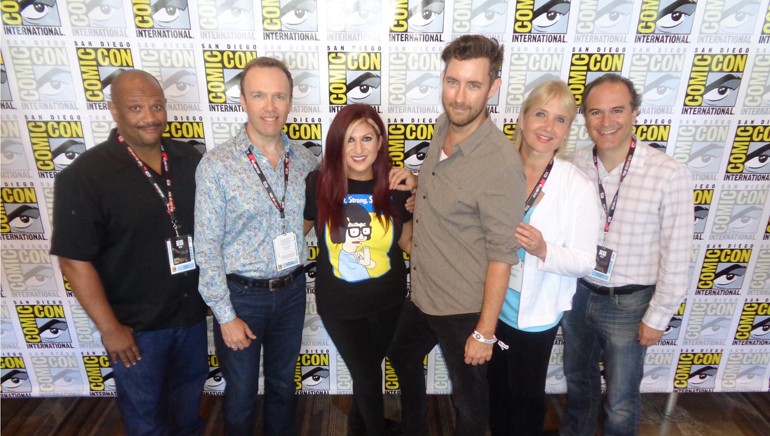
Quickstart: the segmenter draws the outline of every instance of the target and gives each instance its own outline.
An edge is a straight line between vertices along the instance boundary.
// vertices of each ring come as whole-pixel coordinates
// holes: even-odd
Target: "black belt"
[[[248,277],[233,273],[226,275],[227,280],[234,282],[238,284],[258,288],[265,288],[271,290],[277,290],[286,287],[299,277],[301,273],[304,274],[304,268],[298,267],[288,275],[269,279],[257,279]]]
[[[630,294],[650,288],[654,288],[656,285],[628,285],[615,287],[611,287],[596,285],[582,278],[578,281],[593,292],[602,295],[625,295]]]

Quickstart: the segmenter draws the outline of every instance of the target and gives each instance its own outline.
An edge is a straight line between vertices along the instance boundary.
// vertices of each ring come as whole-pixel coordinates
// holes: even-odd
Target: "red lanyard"
[[[270,199],[280,214],[281,219],[285,219],[285,202],[289,173],[289,154],[287,150],[284,155],[284,188],[281,201],[279,202],[272,188],[261,169],[250,147],[246,152],[246,153],[255,171],[259,177]]]
[[[598,159],[597,157],[596,146],[594,146],[592,151],[594,164],[597,170],[597,174],[599,194],[601,203],[606,215],[606,220],[604,230],[605,235],[609,230],[615,211],[619,194],[620,186],[627,174],[629,170],[635,150],[636,144],[632,138],[629,148],[621,173],[619,184],[609,209],[608,209],[606,201],[606,194],[599,175]]]
[[[135,160],[137,165],[144,174],[149,182],[155,189],[165,206],[175,232],[178,237],[181,226],[175,216],[175,207],[172,190],[172,183],[168,155],[161,144],[160,146],[163,170],[161,175],[164,177],[168,194],[166,195],[161,188],[152,175],[148,166],[141,160],[130,146],[126,144],[128,152]],[[121,144],[125,144],[124,138],[119,133],[117,139]]]
[[[544,171],[536,185],[534,186],[532,191],[525,203],[524,210],[525,215],[536,200],[538,196],[542,190],[549,176],[551,171],[554,164],[554,160],[553,157],[546,167]]]

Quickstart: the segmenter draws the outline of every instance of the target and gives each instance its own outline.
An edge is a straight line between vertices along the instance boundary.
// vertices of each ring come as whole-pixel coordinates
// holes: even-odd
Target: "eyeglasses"
[[[353,238],[359,237],[362,233],[367,239],[370,237],[372,228],[369,226],[365,226],[363,227],[347,227],[347,235]]]

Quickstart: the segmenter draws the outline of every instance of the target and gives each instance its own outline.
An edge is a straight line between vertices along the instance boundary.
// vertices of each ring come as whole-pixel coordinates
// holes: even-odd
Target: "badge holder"
[[[273,241],[276,268],[280,271],[300,265],[298,250],[297,252],[297,239],[294,232],[289,232],[278,236]]]
[[[596,265],[594,269],[589,276],[609,283],[616,257],[616,253],[613,250],[603,246],[597,245]]]
[[[181,273],[192,270],[196,268],[193,240],[192,235],[182,235],[166,239],[166,244],[170,270],[172,275]]]

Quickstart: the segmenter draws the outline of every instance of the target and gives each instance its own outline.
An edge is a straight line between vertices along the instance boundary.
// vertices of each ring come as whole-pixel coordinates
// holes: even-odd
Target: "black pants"
[[[382,363],[394,334],[401,310],[402,305],[398,304],[368,317],[342,320],[321,316],[324,325],[350,372],[353,382],[353,405],[348,420],[349,433],[354,435],[381,436],[386,432],[384,413]]]
[[[545,384],[550,356],[558,325],[542,332],[525,332],[511,327],[499,320],[495,337],[510,348],[504,350],[497,343],[494,347],[493,356],[489,364],[488,375],[490,390],[490,426],[493,436],[521,435],[525,436],[542,434],[546,408]]]
[[[404,306],[394,340],[388,355],[399,379],[401,392],[402,431],[404,435],[428,435],[426,385],[423,360],[437,343],[440,345],[452,385],[452,399],[456,415],[455,436],[470,436],[483,435],[488,426],[489,400],[486,371],[488,364],[474,365],[465,364],[464,359],[466,341],[476,327],[479,317],[478,313],[443,316],[434,316],[423,313],[412,302],[407,301]]]

